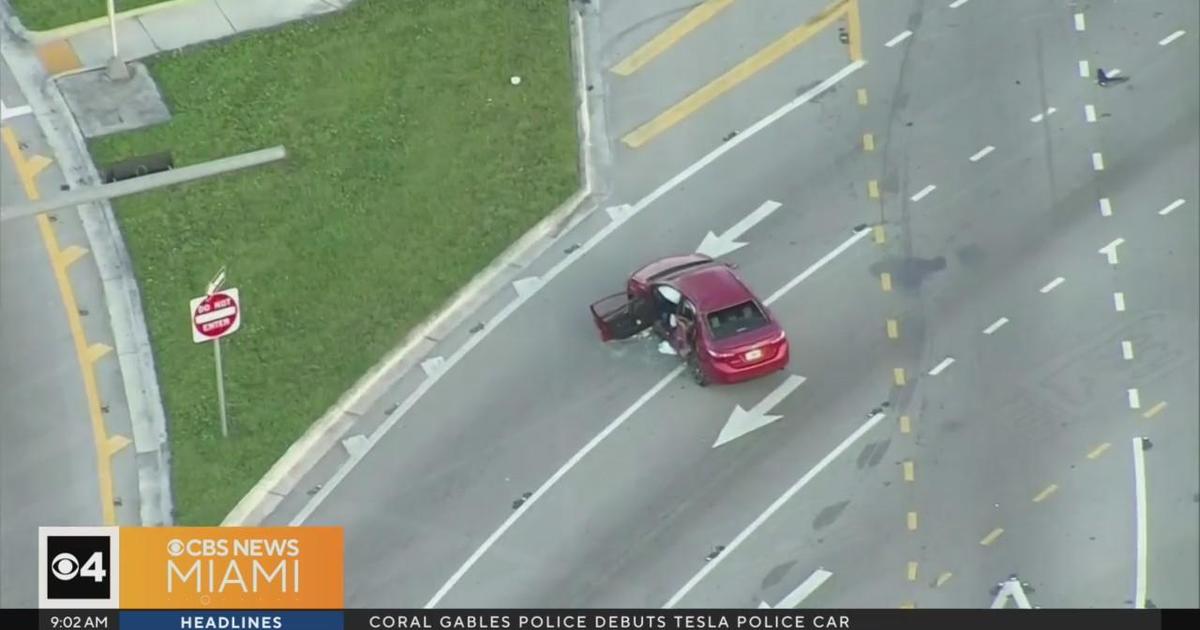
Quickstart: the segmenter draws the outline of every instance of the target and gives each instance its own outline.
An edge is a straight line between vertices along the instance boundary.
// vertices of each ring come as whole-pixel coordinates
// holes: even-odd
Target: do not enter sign
[[[193,338],[197,344],[221,338],[234,332],[241,326],[240,304],[237,288],[215,292],[209,295],[193,299],[191,303]]]

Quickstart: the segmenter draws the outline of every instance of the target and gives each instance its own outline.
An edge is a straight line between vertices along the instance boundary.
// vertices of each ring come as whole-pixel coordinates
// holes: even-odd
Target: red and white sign
[[[233,333],[241,326],[241,316],[238,289],[234,288],[216,292],[209,295],[193,299],[191,303],[193,338],[197,344],[218,339]]]

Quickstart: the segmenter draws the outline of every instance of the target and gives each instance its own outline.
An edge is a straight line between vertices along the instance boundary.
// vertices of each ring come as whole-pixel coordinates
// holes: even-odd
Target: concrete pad
[[[96,67],[104,65],[112,56],[112,42],[109,28],[104,26],[89,30],[69,38],[70,43],[84,67]],[[118,52],[125,61],[147,57],[160,51],[138,20],[125,20],[117,23]]]
[[[243,31],[259,29],[275,26],[283,22],[335,11],[337,7],[321,0],[295,1],[285,3],[247,2],[243,0],[213,0],[221,9],[237,31]]]
[[[81,67],[81,61],[68,40],[60,40],[45,44],[37,48],[37,54],[48,74],[53,75],[76,69]]]
[[[90,71],[59,79],[58,84],[85,137],[89,139],[123,131],[137,129],[169,121],[171,116],[155,82],[144,65],[136,62],[128,65],[132,77],[126,81],[112,81],[103,69]]]
[[[150,13],[138,18],[150,38],[160,50],[178,49],[195,43],[228,37],[236,33],[233,26],[213,0],[200,1],[181,5],[162,11]]]

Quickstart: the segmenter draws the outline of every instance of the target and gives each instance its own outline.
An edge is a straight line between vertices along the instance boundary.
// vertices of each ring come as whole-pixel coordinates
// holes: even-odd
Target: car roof
[[[749,289],[726,264],[715,262],[703,266],[687,268],[672,276],[668,283],[681,291],[701,312],[706,313],[738,305],[756,299]]]

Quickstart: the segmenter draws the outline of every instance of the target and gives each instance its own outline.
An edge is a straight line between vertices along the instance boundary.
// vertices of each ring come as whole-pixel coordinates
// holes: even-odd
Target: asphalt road
[[[1145,561],[1144,596],[1160,607],[1198,605],[1197,451],[1198,195],[1196,33],[1200,20],[1194,3],[1092,6],[1080,31],[1069,9],[1030,3],[886,3],[861,7],[863,67],[697,171],[684,170],[733,131],[740,131],[852,62],[832,27],[635,149],[621,138],[722,71],[822,10],[818,2],[733,3],[639,71],[605,81],[612,203],[634,203],[679,172],[690,174],[542,288],[446,373],[315,507],[305,524],[341,524],[347,528],[347,606],[361,606],[444,606],[754,606],[777,603],[819,567],[833,574],[803,605],[988,607],[997,582],[1016,572],[1036,605],[1118,607],[1138,604],[1138,563]],[[735,405],[751,408],[786,375],[735,387],[700,389],[671,373],[678,363],[643,341],[603,347],[587,317],[586,304],[621,289],[624,276],[648,259],[694,249],[709,230],[720,232],[768,199],[782,207],[740,239],[749,245],[728,256],[781,319],[796,344],[792,372],[808,380],[773,410],[782,420],[714,450],[713,442]],[[605,2],[597,27],[603,66],[613,66],[684,12],[649,15],[645,3]],[[1143,435],[1152,446],[1143,452],[1148,548],[1138,555],[1133,439]],[[1130,82],[1103,88],[1079,74],[1080,59],[1133,76]],[[866,225],[882,227],[843,250],[785,293],[776,293]],[[288,522],[310,488],[303,484],[273,521]],[[1100,249],[1117,239],[1115,265]],[[601,216],[579,228],[581,234],[604,223]],[[1160,45],[1176,29],[1187,35]]]
[[[97,270],[86,252],[87,242],[76,212],[54,212],[44,231],[34,216],[0,224],[0,515],[0,605],[7,607],[37,607],[37,526],[126,524],[138,522],[138,489],[133,449],[128,447],[129,417]],[[0,63],[0,91],[7,111],[1,125],[7,138],[0,153],[0,200],[4,205],[28,201],[27,181],[34,195],[53,195],[64,181],[33,115],[24,111],[25,101],[5,61]],[[89,396],[75,333],[94,352],[95,406]],[[51,261],[64,262],[77,252],[84,254],[65,265],[61,283]],[[74,332],[65,305],[68,299],[75,303],[78,329]],[[29,171],[37,155],[51,160],[40,172]],[[111,500],[118,504],[105,511],[104,486],[112,487]],[[18,158],[31,177],[22,177],[17,166]],[[102,453],[110,464],[101,466]]]

